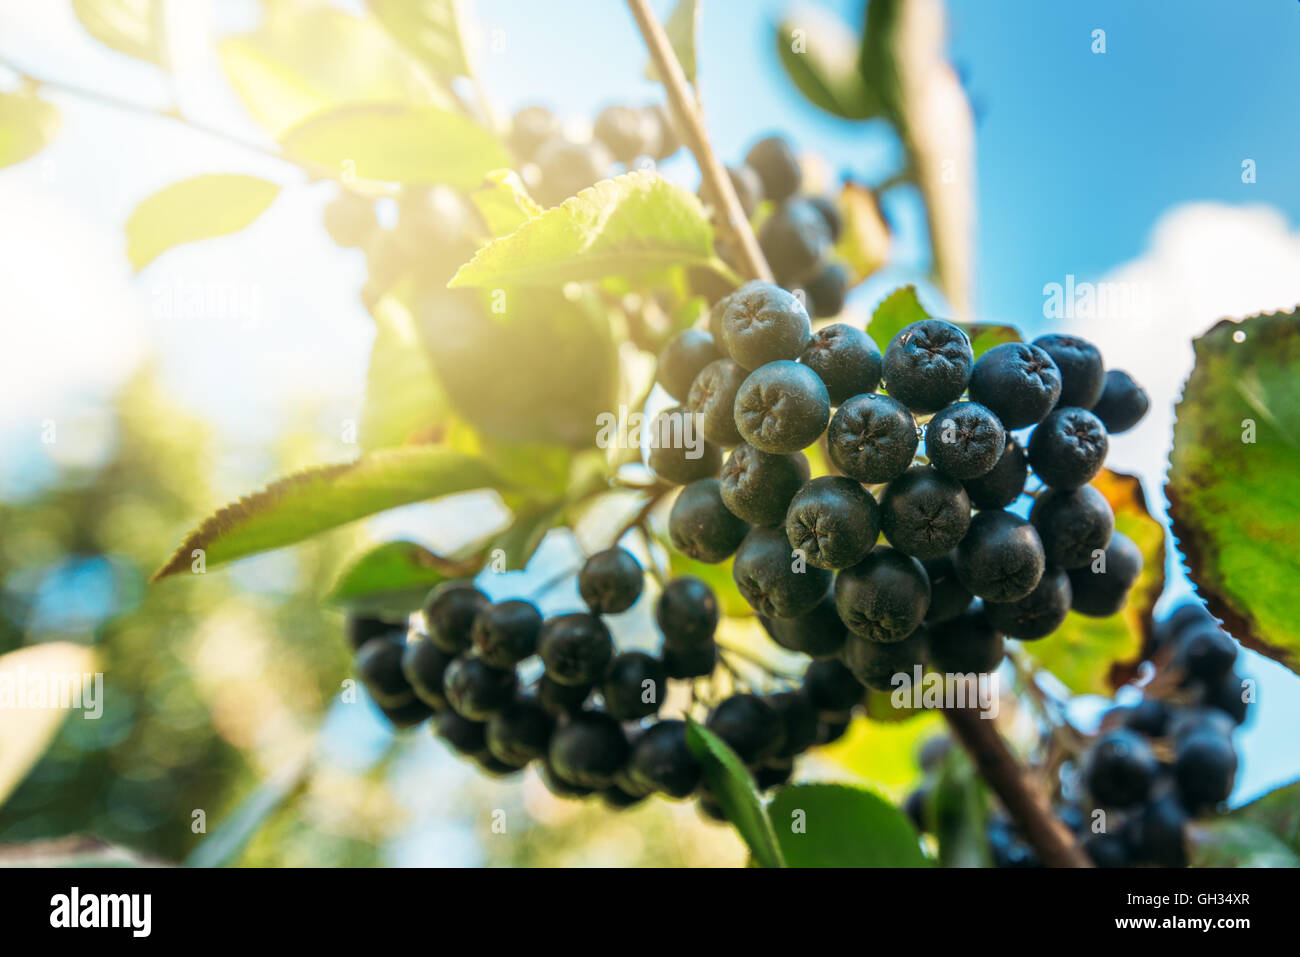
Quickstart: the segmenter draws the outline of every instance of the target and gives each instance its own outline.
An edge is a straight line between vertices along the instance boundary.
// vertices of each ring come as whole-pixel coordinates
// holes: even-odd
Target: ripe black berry
[[[835,742],[842,738],[847,732],[851,722],[851,716],[844,716],[828,719],[824,714],[818,728],[817,746],[824,746]]]
[[[1028,522],[1011,513],[999,510],[985,510],[975,516],[966,535],[955,550],[954,567],[961,582],[975,595],[990,601],[1010,602],[1027,596],[1039,582],[1046,565],[1042,544],[1036,531]]]
[[[1193,706],[1180,709],[1171,716],[1168,731],[1169,736],[1178,744],[1195,734],[1212,734],[1229,740],[1234,728],[1234,723],[1230,716],[1215,708],[1202,706]]]
[[[776,202],[780,202],[798,191],[802,182],[802,173],[797,160],[788,142],[781,136],[770,136],[756,142],[747,153],[745,161],[760,177],[766,198]]]
[[[935,319],[926,319],[911,324],[899,332],[888,345],[884,355],[883,370],[885,384],[891,395],[915,412],[933,412],[958,399],[965,390],[971,375],[974,359],[970,340],[961,329],[950,323]]]
[[[593,130],[595,137],[607,147],[615,160],[629,165],[639,157],[650,155],[658,145],[657,140],[659,132],[654,119],[644,111],[637,108],[620,105],[612,105],[604,109],[597,115]]]
[[[514,669],[498,669],[490,667],[479,657],[472,655],[462,655],[451,662],[444,672],[444,694],[450,707],[470,720],[485,721],[491,714],[507,704],[513,697],[518,682]]]
[[[1181,637],[1176,656],[1176,663],[1190,676],[1208,683],[1220,678],[1232,668],[1237,656],[1237,646],[1229,636],[1216,626],[1203,625],[1186,630]]]
[[[660,412],[652,422],[648,465],[661,478],[671,483],[684,485],[700,479],[716,475],[721,463],[721,452],[718,446],[706,441],[703,435],[701,418],[681,405]]]
[[[439,711],[447,705],[443,690],[444,672],[455,656],[439,648],[426,636],[419,636],[407,643],[402,650],[401,668],[407,682],[418,698]]]
[[[761,249],[778,280],[784,284],[798,284],[814,274],[830,247],[830,235],[824,218],[818,209],[797,197],[780,204],[762,224],[758,236]]]
[[[516,697],[487,720],[485,736],[488,749],[497,760],[510,767],[521,768],[533,760],[544,758],[548,751],[550,738],[554,728],[554,718],[535,698]]]
[[[655,723],[634,741],[628,761],[628,775],[637,787],[660,792],[676,798],[686,798],[695,790],[700,781],[701,767],[687,745],[685,722],[675,719],[668,719]]]
[[[1072,608],[1079,613],[1093,617],[1104,617],[1118,613],[1122,609],[1128,591],[1136,581],[1143,567],[1143,556],[1135,544],[1123,533],[1115,531],[1101,558],[1083,567],[1069,571],[1073,595]]]
[[[613,717],[621,721],[634,721],[656,713],[661,706],[666,689],[667,671],[659,659],[640,651],[626,651],[615,655],[608,668],[601,687],[606,709]]]
[[[844,568],[859,562],[874,545],[881,529],[880,509],[873,497],[856,481],[840,476],[821,476],[806,483],[791,501],[785,523],[787,539],[792,549],[802,550],[809,564],[825,569]]]
[[[542,615],[531,602],[520,600],[509,600],[494,604],[480,611],[476,617],[471,631],[473,647],[480,658],[490,666],[503,669],[509,668],[535,653],[542,622]]]
[[[724,505],[736,516],[753,525],[771,526],[780,524],[785,518],[791,500],[809,477],[808,459],[801,453],[779,455],[763,452],[746,443],[732,450],[723,466],[720,481],[720,492]]]
[[[354,657],[353,667],[358,677],[378,704],[383,707],[394,708],[406,705],[416,697],[401,668],[405,643],[391,636],[382,636],[371,639],[363,644]]]
[[[722,319],[722,337],[728,354],[746,369],[753,370],[773,361],[795,359],[802,353],[810,334],[810,320],[805,307],[796,296],[774,284],[760,281],[750,281],[730,295]]]
[[[1105,549],[1114,531],[1114,514],[1106,498],[1094,487],[1087,485],[1073,490],[1048,489],[1038,496],[1030,512],[1029,519],[1039,534],[1048,563],[1068,570],[1081,567],[1094,561],[1096,551]]]
[[[625,765],[630,749],[626,736],[618,722],[608,714],[594,711],[584,711],[574,715],[554,731],[549,744],[548,761],[556,776],[569,784],[596,789],[613,786],[616,773]]]
[[[669,581],[664,587],[655,605],[655,618],[667,644],[677,649],[697,648],[711,645],[719,618],[719,607],[713,591],[700,579],[690,576],[682,576]]]
[[[1060,334],[1048,334],[1034,340],[1033,344],[1044,351],[1052,358],[1059,370],[1062,384],[1059,400],[1060,406],[1071,406],[1087,409],[1093,406],[1101,394],[1104,382],[1104,369],[1100,352],[1092,343],[1078,337]]]
[[[1122,835],[1108,832],[1089,833],[1081,841],[1082,848],[1097,868],[1124,868],[1132,865],[1129,845]]]
[[[771,758],[761,763],[754,771],[754,778],[756,789],[764,792],[789,783],[793,774],[794,764],[793,759],[787,758]]]
[[[587,559],[578,575],[578,588],[583,601],[594,614],[617,614],[630,608],[640,596],[644,581],[644,572],[635,558],[623,548],[615,546],[594,554]]]
[[[832,594],[828,593],[811,611],[797,617],[784,619],[761,616],[760,620],[770,637],[781,647],[816,658],[824,658],[837,654],[843,646],[848,633],[835,608]]]
[[[919,442],[915,421],[906,407],[891,397],[873,393],[850,397],[841,404],[830,422],[827,433],[828,452],[832,463],[847,476],[868,485],[890,481],[903,473],[912,464]]]
[[[1137,856],[1142,862],[1168,868],[1181,868],[1187,866],[1187,850],[1185,832],[1188,816],[1175,797],[1170,794],[1154,799],[1143,806],[1134,820],[1134,832],[1132,842]]]
[[[989,473],[999,461],[1005,448],[1006,431],[1001,422],[991,410],[976,402],[958,400],[935,413],[926,426],[926,453],[934,467],[956,479],[974,479]]]
[[[873,690],[880,691],[890,691],[896,687],[893,680],[895,675],[904,674],[913,681],[915,666],[924,664],[929,654],[929,629],[922,624],[902,641],[887,643],[876,642],[856,635],[850,635],[842,653],[842,660],[860,683]]]
[[[1040,639],[1054,632],[1065,620],[1071,608],[1072,592],[1067,572],[1050,564],[1045,570],[1039,582],[1027,596],[1008,603],[984,602],[985,615],[994,627],[1010,637],[1022,640]]]
[[[1106,374],[1101,395],[1091,410],[1102,422],[1109,434],[1114,435],[1130,430],[1145,416],[1150,404],[1148,395],[1127,373],[1120,370],[1109,370]]]
[[[930,627],[928,640],[930,664],[935,671],[946,674],[980,674],[996,671],[1005,653],[1003,636],[986,617],[982,603],[976,601],[962,614],[948,622]]]
[[[803,678],[803,689],[822,721],[846,719],[848,712],[862,700],[864,693],[862,686],[849,668],[837,658],[813,661],[808,667]]]
[[[735,421],[735,399],[749,372],[731,358],[719,358],[709,363],[699,372],[689,388],[687,404],[690,410],[699,416],[699,424],[705,438],[716,445],[730,447],[738,445],[742,440]]]
[[[728,510],[722,498],[720,480],[713,478],[699,480],[685,487],[678,495],[671,509],[668,524],[670,541],[676,549],[694,560],[707,563],[721,562],[733,554],[749,529],[749,525]]]
[[[400,729],[407,729],[415,726],[432,717],[436,714],[436,709],[432,707],[422,700],[416,698],[403,705],[393,708],[380,706],[380,710],[393,725]]]
[[[678,402],[687,402],[692,384],[701,371],[710,363],[721,358],[712,336],[706,331],[689,328],[676,334],[663,348],[658,357],[657,380],[667,393]]]
[[[1061,375],[1050,355],[1038,346],[1024,343],[1006,343],[988,350],[974,364],[969,384],[971,399],[991,409],[1007,429],[1018,429],[1038,423],[1055,407],[1061,392]]]
[[[1237,757],[1229,737],[1207,731],[1201,731],[1189,735],[1178,743],[1174,768],[1174,774],[1184,805],[1193,810],[1209,809],[1227,799],[1232,790],[1237,766]]]
[[[593,682],[570,685],[560,684],[544,673],[537,682],[536,691],[538,704],[551,715],[557,717],[578,712],[583,708],[594,686]]]
[[[716,644],[710,639],[706,644],[682,647],[666,644],[663,651],[663,660],[669,678],[681,680],[707,676],[713,672],[717,664],[718,654]]]
[[[1134,731],[1152,737],[1163,737],[1169,728],[1170,712],[1169,708],[1162,700],[1151,698],[1145,698],[1124,715],[1124,725]]]
[[[546,206],[557,205],[582,190],[610,176],[614,157],[600,141],[576,142],[560,136],[553,136],[539,148],[534,159],[540,171],[540,182],[534,192],[538,200]]]
[[[917,558],[932,559],[948,553],[964,537],[971,521],[971,504],[966,492],[960,482],[926,466],[915,466],[890,483],[885,490],[880,503],[880,525],[890,544],[896,549]]]
[[[953,554],[949,554],[921,561],[931,583],[931,598],[924,621],[929,624],[936,624],[951,620],[966,610],[973,598],[972,593],[961,582],[957,576],[953,562]]]
[[[1028,474],[1028,463],[1025,450],[1015,438],[1008,433],[1002,454],[993,468],[985,475],[962,481],[973,507],[980,509],[1004,508],[1014,503],[1023,491]]]
[[[780,718],[764,698],[751,694],[740,693],[732,696],[719,703],[707,719],[707,728],[728,744],[745,765],[754,765],[777,754],[783,744],[784,732]]]
[[[472,626],[477,615],[491,604],[487,596],[466,582],[445,582],[435,587],[426,599],[423,610],[430,637],[436,645],[446,651],[455,654],[468,649],[472,642]]]
[[[1109,732],[1097,741],[1090,754],[1084,770],[1084,781],[1089,792],[1096,801],[1106,807],[1122,808],[1141,803],[1145,800],[1158,771],[1157,761],[1145,739],[1132,731],[1120,728]]]
[[[1108,439],[1104,426],[1094,414],[1080,407],[1059,407],[1034,429],[1029,442],[1028,455],[1030,464],[1039,478],[1048,485],[1057,488],[1077,488],[1089,482],[1101,469],[1108,451]]]
[[[781,618],[797,617],[811,610],[825,594],[831,582],[831,573],[794,557],[789,542],[781,529],[755,527],[749,532],[737,551],[733,565],[733,577],[741,594],[755,611],[762,615]]]
[[[1204,704],[1221,712],[1235,724],[1241,724],[1246,720],[1248,705],[1245,682],[1235,671],[1230,671],[1217,680],[1209,683],[1204,690]]]
[[[840,572],[835,579],[834,595],[837,611],[849,630],[872,641],[885,642],[901,641],[914,631],[923,619],[930,600],[930,584],[923,567],[917,560],[891,548],[881,546],[875,548],[858,564]]]
[[[574,613],[551,618],[544,622],[539,638],[539,650],[548,676],[560,684],[571,685],[589,684],[602,677],[613,653],[612,637],[603,622],[596,616],[583,613]]]
[[[540,106],[529,106],[517,112],[512,119],[509,139],[512,150],[520,161],[527,161],[533,158],[539,148],[546,142],[559,134],[561,129],[560,120],[549,110]]]
[[[347,617],[345,624],[345,634],[348,642],[353,651],[357,650],[369,640],[375,637],[386,636],[401,640],[407,629],[406,623],[396,623],[373,617],[352,614]]]
[[[848,270],[843,263],[832,261],[825,261],[811,276],[802,282],[808,310],[814,318],[829,318],[839,315],[844,309],[850,282]]]
[[[436,735],[446,741],[453,749],[462,754],[471,756],[483,754],[487,748],[485,723],[469,719],[450,709],[446,709],[439,712],[434,719],[434,728]]]
[[[775,712],[783,728],[782,745],[773,756],[777,759],[788,759],[804,752],[815,744],[819,721],[818,713],[807,694],[801,691],[791,691],[771,695],[764,699]]]
[[[801,362],[816,372],[826,386],[831,404],[837,406],[854,396],[875,391],[880,382],[882,363],[881,353],[873,340],[862,330],[843,323],[835,323],[819,330],[813,334],[800,357]]]
[[[578,785],[569,782],[561,777],[548,757],[539,764],[540,776],[547,790],[556,797],[579,799],[589,796],[597,792],[597,788]]]

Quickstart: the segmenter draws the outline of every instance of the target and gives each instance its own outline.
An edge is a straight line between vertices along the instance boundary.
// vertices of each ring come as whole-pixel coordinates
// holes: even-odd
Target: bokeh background
[[[334,247],[319,224],[331,188],[286,174],[282,164],[177,124],[51,91],[64,116],[60,136],[34,159],[0,172],[0,652],[55,639],[95,645],[107,688],[102,720],[73,720],[0,812],[0,843],[87,831],[165,859],[180,859],[198,843],[191,811],[202,808],[212,828],[261,782],[311,749],[316,761],[302,797],[260,832],[244,861],[253,864],[729,864],[744,861],[740,842],[687,807],[654,801],[625,815],[553,800],[533,775],[503,783],[485,778],[425,733],[395,738],[368,703],[330,705],[349,666],[337,615],[318,601],[342,561],[365,542],[396,530],[442,551],[464,537],[456,506],[405,508],[290,551],[261,556],[205,577],[146,588],[144,581],[191,525],[214,507],[292,467],[353,457],[339,424],[358,417],[373,327],[359,296],[367,272],[361,253]],[[1140,428],[1113,441],[1109,465],[1142,475],[1152,505],[1159,505],[1175,399],[1193,358],[1189,341],[1217,320],[1300,303],[1300,103],[1294,95],[1300,4],[1223,2],[1046,4],[1025,0],[948,0],[948,48],[976,112],[978,222],[973,318],[1015,323],[1028,335],[1068,327],[1098,342],[1109,364],[1128,369],[1151,392],[1154,409]],[[704,0],[700,36],[700,88],[716,146],[733,162],[759,134],[781,130],[828,173],[878,184],[894,173],[900,154],[886,128],[836,120],[806,104],[778,67],[774,23],[836,15],[857,26],[861,0],[828,0],[813,7],[776,0]],[[624,5],[606,0],[480,0],[467,6],[482,84],[503,113],[540,101],[580,126],[609,102],[659,102],[663,93],[641,75],[643,48]],[[244,138],[261,135],[223,78],[215,41],[256,25],[260,6],[235,0],[185,0],[168,5],[175,85],[164,91],[155,71],[93,43],[63,1],[0,0],[0,61],[148,106],[174,96],[190,115]],[[169,182],[205,172],[250,172],[288,185],[272,209],[245,232],[172,250],[137,276],[129,266],[121,227],[138,201]],[[1232,803],[1240,803],[1300,776],[1290,732],[1300,723],[1300,678],[1248,651],[1239,668],[1259,683],[1259,700],[1237,744],[1243,761]],[[801,776],[855,775],[898,797],[916,776],[912,751],[936,726],[929,718],[860,729]],[[895,238],[892,264],[855,291],[849,306],[859,321],[899,282],[925,281],[928,248],[919,199],[900,188],[885,203]],[[1116,282],[1141,308],[1061,317],[1047,314],[1045,286]],[[575,555],[573,543],[553,533],[529,570],[492,583],[494,597],[529,595]],[[685,152],[664,164],[663,173],[694,188],[698,176]],[[546,592],[543,610],[571,610],[577,593],[567,586]],[[1190,590],[1171,548],[1169,603]],[[517,823],[504,836],[490,832],[491,809]],[[1084,699],[1074,709],[1085,726],[1101,707]],[[58,423],[57,442],[40,440],[47,421]],[[361,15],[361,0],[333,6]],[[627,641],[647,623],[633,615]]]

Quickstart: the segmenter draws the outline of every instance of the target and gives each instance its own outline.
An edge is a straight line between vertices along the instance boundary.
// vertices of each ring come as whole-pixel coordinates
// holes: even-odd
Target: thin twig
[[[704,193],[713,200],[722,238],[732,240],[742,268],[749,278],[772,281],[772,273],[760,249],[729,175],[711,145],[699,106],[668,38],[647,0],[627,0],[668,97],[683,138],[699,165],[705,186]]]

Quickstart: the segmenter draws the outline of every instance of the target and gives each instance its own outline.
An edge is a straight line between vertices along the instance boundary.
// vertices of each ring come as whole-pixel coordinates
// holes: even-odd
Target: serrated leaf
[[[471,76],[472,72],[463,42],[458,3],[454,0],[366,0],[366,6],[399,44],[436,77],[445,82],[459,76]]]
[[[279,810],[301,791],[314,764],[313,753],[308,752],[289,762],[264,781],[239,804],[232,813],[193,850],[183,863],[187,867],[206,868],[228,866],[235,863],[261,827]]]
[[[837,117],[854,120],[868,119],[881,113],[881,104],[858,70],[858,37],[844,22],[831,12],[815,7],[802,7],[775,27],[775,40],[780,61],[790,79],[811,103]]]
[[[363,452],[436,439],[448,416],[447,401],[438,385],[432,365],[424,350],[411,313],[400,295],[392,294],[382,298],[371,310],[377,328],[368,368],[366,390],[359,428],[359,444]]]
[[[85,28],[95,39],[113,49],[132,57],[164,68],[168,67],[166,54],[163,0],[72,0],[72,6],[75,14]]]
[[[931,316],[920,303],[915,286],[907,285],[894,291],[878,305],[867,327],[867,332],[883,351],[898,332],[911,323]],[[992,323],[945,320],[962,329],[971,340],[973,352],[976,358],[995,346],[1006,343],[1022,341],[1019,332],[1012,326]]]
[[[187,243],[234,233],[248,226],[266,210],[279,194],[280,186],[255,177],[232,174],[211,174],[173,183],[143,200],[132,213],[126,224],[127,255],[136,271],[140,270],[171,248]]]
[[[91,705],[83,697],[86,680],[94,671],[95,654],[90,647],[69,642],[50,642],[28,646],[0,656],[0,710],[4,715],[3,731],[0,735],[0,806],[9,797],[40,758],[72,711],[70,707],[60,707],[60,700],[51,701],[51,688],[67,702]]]
[[[712,228],[696,195],[648,171],[635,171],[596,184],[522,224],[517,230],[482,247],[454,276],[448,287],[495,287],[511,285],[559,285],[566,282],[600,279],[609,276],[646,276],[679,265],[710,265],[713,260]]]
[[[54,105],[47,103],[28,93],[0,93],[0,167],[16,164],[30,158],[44,148],[57,132],[61,122],[60,113]]]
[[[850,180],[845,182],[837,199],[837,205],[843,221],[843,228],[835,249],[836,256],[849,267],[851,285],[855,285],[885,265],[889,257],[891,242],[891,234],[874,192],[861,184]]]
[[[470,198],[484,219],[492,236],[499,237],[514,232],[527,220],[542,213],[544,209],[532,199],[518,174],[514,170],[505,169],[489,172],[480,186],[470,194]]]
[[[769,806],[768,811],[787,867],[927,867],[930,863],[920,849],[918,836],[910,823],[896,807],[869,790],[840,784],[803,784],[779,788]]]
[[[697,75],[697,66],[696,39],[698,32],[700,6],[697,0],[679,0],[664,25],[664,31],[689,83],[695,84]],[[653,62],[648,62],[644,72],[646,79],[659,82],[659,71]]]
[[[314,115],[284,133],[280,142],[287,156],[304,165],[366,180],[414,185],[444,184],[463,191],[479,186],[488,172],[510,164],[509,157],[493,135],[462,114],[436,107],[381,103],[348,105]]]
[[[331,528],[398,506],[486,487],[507,488],[511,483],[476,457],[442,447],[415,446],[373,452],[349,463],[311,468],[280,479],[261,491],[219,509],[188,535],[167,563],[152,576],[152,582],[191,569],[197,551],[202,551],[206,569],[263,551],[291,545]]]
[[[688,717],[686,734],[688,746],[701,765],[705,781],[727,817],[750,849],[754,863],[764,867],[785,867],[782,852],[766,810],[758,794],[752,777],[739,758],[729,746],[709,730]]]
[[[1234,638],[1294,671],[1300,671],[1300,595],[1294,586],[1300,574],[1300,456],[1300,386],[1295,373],[1300,357],[1300,311],[1251,317],[1239,323],[1222,321],[1194,342],[1196,362],[1176,409],[1173,450],[1166,489],[1174,535],[1199,593]]]
[[[1117,614],[1103,618],[1084,616],[1072,611],[1057,631],[1043,639],[1021,643],[1025,653],[1077,694],[1107,695],[1134,675],[1137,665],[1143,660],[1146,637],[1151,631],[1151,612],[1164,587],[1165,538],[1163,525],[1151,515],[1139,478],[1104,468],[1091,484],[1106,498],[1114,512],[1116,529],[1130,538],[1143,554],[1144,564],[1141,574],[1130,591],[1124,608]]]
[[[347,104],[376,103],[427,105],[455,108],[449,93],[427,83],[416,67],[377,20],[354,17],[324,5],[276,4],[269,5],[265,24],[257,31],[225,37],[220,44],[221,63],[239,96],[257,121],[275,137],[318,112]]]
[[[445,580],[471,578],[482,568],[482,554],[465,559],[443,557],[416,543],[405,541],[393,541],[371,548],[350,563],[337,578],[325,597],[327,602],[361,614],[403,616],[418,609],[431,588]]]

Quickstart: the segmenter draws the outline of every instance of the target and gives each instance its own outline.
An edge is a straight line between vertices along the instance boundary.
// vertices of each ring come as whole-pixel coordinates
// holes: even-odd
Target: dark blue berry
[[[800,361],[816,372],[826,386],[831,404],[837,406],[854,396],[874,392],[880,382],[882,363],[881,353],[873,340],[862,330],[843,323],[836,323],[822,328],[813,334],[800,357]]]
[[[912,464],[919,442],[915,420],[907,408],[893,398],[873,393],[850,397],[841,404],[830,422],[827,433],[827,445],[830,458],[835,467],[851,478],[867,484],[876,484],[890,481],[903,473]]]
[[[860,561],[875,544],[881,528],[880,509],[875,500],[857,481],[840,476],[821,476],[806,483],[791,501],[785,523],[787,539],[792,549],[801,550],[809,564],[825,569],[845,568]]]
[[[901,641],[913,632],[924,618],[930,599],[930,583],[924,569],[918,561],[894,549],[881,546],[875,548],[858,564],[842,571],[836,576],[834,592],[837,611],[851,632],[873,641],[884,642]]]
[[[962,330],[951,323],[935,319],[925,319],[908,325],[895,336],[888,345],[884,355],[883,370],[885,385],[891,395],[915,412],[933,412],[958,399],[967,388],[974,362],[970,340]]]

